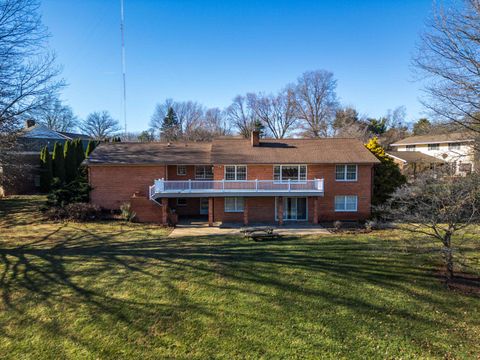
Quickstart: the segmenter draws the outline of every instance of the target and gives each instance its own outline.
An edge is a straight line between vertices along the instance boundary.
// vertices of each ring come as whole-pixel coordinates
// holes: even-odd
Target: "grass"
[[[0,351],[2,358],[20,359],[67,358],[79,359],[166,358],[196,359],[215,358],[286,358],[358,359],[477,358],[480,352],[480,297],[446,290],[435,274],[436,265],[420,253],[414,254],[404,251],[403,241],[407,235],[397,231],[384,231],[359,235],[337,235],[255,243],[236,237],[168,239],[167,230],[154,226],[116,222],[92,223],[50,223],[43,221],[37,209],[43,203],[43,197],[19,197],[0,200]]]

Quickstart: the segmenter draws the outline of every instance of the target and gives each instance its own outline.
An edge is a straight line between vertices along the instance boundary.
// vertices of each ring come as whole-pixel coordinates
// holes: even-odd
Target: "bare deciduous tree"
[[[251,94],[247,94],[248,106],[255,115],[256,118],[261,121],[268,131],[274,138],[281,139],[287,136],[294,126],[297,120],[295,110],[295,97],[293,89],[288,88],[275,95]]]
[[[74,114],[72,108],[69,106],[62,104],[61,100],[56,97],[54,97],[47,102],[37,113],[35,117],[36,117],[41,124],[43,124],[49,128],[56,131],[66,132],[75,130],[78,124],[78,120]]]
[[[348,106],[346,107],[337,109],[335,115],[335,119],[332,124],[333,136],[337,137],[341,137],[354,138],[359,139],[365,142],[373,136],[369,130],[367,121],[365,119],[361,119],[356,109],[352,107]]]
[[[104,111],[100,112],[95,112],[88,115],[86,120],[81,123],[80,127],[83,132],[88,135],[98,140],[104,140],[108,138],[113,135],[121,129],[119,122],[110,115],[108,111]]]
[[[235,97],[232,103],[226,110],[226,116],[228,120],[238,131],[240,135],[246,138],[249,138],[252,131],[255,127],[255,115],[251,108],[248,105],[247,101],[247,97],[239,95],[240,96]]]
[[[0,164],[4,167],[13,162],[17,168],[22,165],[20,159],[14,159],[11,150],[15,144],[17,132],[20,127],[21,121],[29,117],[44,105],[46,99],[56,93],[63,85],[62,81],[57,80],[59,71],[54,65],[55,56],[47,51],[46,42],[48,35],[47,29],[42,25],[39,13],[39,3],[35,0],[0,0]],[[4,171],[0,175],[0,182],[5,183],[13,182],[15,178],[8,176],[14,172]]]
[[[467,129],[480,132],[480,2],[476,0],[463,0],[456,3],[457,7],[451,7],[447,9],[440,7],[436,9],[433,17],[429,24],[429,30],[423,35],[416,55],[413,62],[422,77],[426,82],[425,91],[426,97],[422,102],[435,116],[443,120],[459,123]]]
[[[336,82],[331,72],[320,70],[315,71],[307,71],[298,78],[295,88],[295,98],[297,119],[301,120],[306,136],[313,137],[325,137],[330,135],[331,126],[335,115],[335,111],[337,107]]]
[[[447,282],[453,278],[455,266],[455,255],[459,253],[462,233],[474,223],[480,221],[480,177],[476,174],[461,178],[455,178],[429,174],[425,173],[411,184],[399,188],[391,197],[387,206],[379,208],[383,213],[392,220],[402,223],[405,229],[417,234],[421,234],[433,239],[439,248],[446,268]]]

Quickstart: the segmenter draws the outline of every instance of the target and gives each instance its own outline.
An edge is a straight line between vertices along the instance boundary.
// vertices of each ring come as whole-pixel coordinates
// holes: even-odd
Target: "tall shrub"
[[[374,171],[374,179],[372,201],[372,205],[376,206],[385,203],[397,188],[405,183],[406,183],[406,178],[401,172],[398,166],[385,152],[385,151],[379,143],[377,137],[374,137],[365,145],[377,158],[381,163],[375,166]]]
[[[46,192],[50,191],[51,184],[53,177],[52,160],[51,155],[46,145],[42,150],[40,155],[41,167],[41,178],[40,176],[41,184],[41,191]]]
[[[75,142],[75,152],[76,156],[77,168],[79,167],[85,158],[85,153],[83,148],[83,144],[81,139],[76,139]]]
[[[67,184],[68,183],[72,181],[76,178],[77,172],[77,162],[74,145],[72,141],[68,141],[65,143],[64,150],[65,172],[65,176]]]
[[[53,165],[53,173],[54,177],[59,179],[60,183],[64,183],[66,177],[65,172],[65,168],[64,153],[62,144],[56,142],[54,146],[52,159]]]
[[[92,140],[91,139],[88,143],[87,148],[85,152],[85,157],[88,158],[91,153],[92,153],[96,146],[96,142]]]

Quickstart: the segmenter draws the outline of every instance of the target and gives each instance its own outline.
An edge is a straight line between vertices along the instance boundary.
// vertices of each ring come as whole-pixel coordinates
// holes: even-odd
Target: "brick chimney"
[[[259,131],[255,130],[254,129],[251,133],[251,145],[252,147],[259,146],[260,144],[260,135]]]
[[[29,119],[25,121],[25,128],[30,128],[34,126],[35,126],[36,123],[35,120],[31,119]]]

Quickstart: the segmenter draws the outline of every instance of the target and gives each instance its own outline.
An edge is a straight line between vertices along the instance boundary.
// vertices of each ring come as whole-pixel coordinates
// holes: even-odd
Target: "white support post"
[[[255,187],[257,193],[258,191],[258,179],[255,179]]]
[[[222,179],[222,191],[226,190],[225,189],[225,179]]]
[[[188,180],[189,184],[189,192],[191,192],[192,188],[192,186],[191,179]]]
[[[288,192],[291,192],[291,179],[288,179]]]

